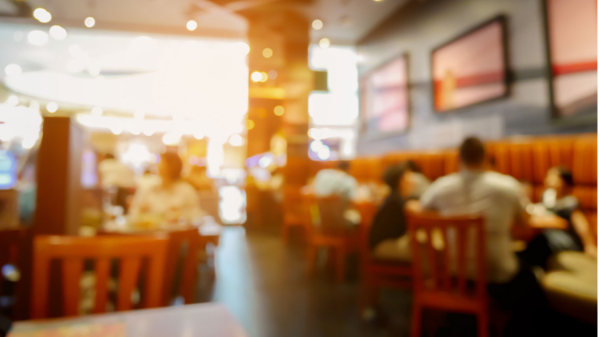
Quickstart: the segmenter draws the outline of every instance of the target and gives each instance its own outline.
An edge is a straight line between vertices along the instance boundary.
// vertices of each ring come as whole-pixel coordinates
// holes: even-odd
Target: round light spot
[[[48,34],[46,32],[38,30],[34,30],[30,32],[29,31],[27,38],[29,43],[35,46],[42,46],[46,44],[48,42],[49,38]]]
[[[274,114],[277,116],[281,116],[283,115],[285,111],[283,107],[284,106],[276,106],[274,109]]]
[[[273,50],[270,48],[265,48],[262,53],[263,57],[267,58],[271,58],[273,55]]]
[[[323,22],[321,20],[317,19],[313,21],[312,24],[313,29],[318,30],[322,29],[323,27]]]
[[[47,23],[51,21],[52,17],[50,13],[46,9],[42,8],[37,8],[33,11],[33,15],[35,19],[42,23]]]
[[[55,26],[50,27],[49,32],[51,37],[57,40],[64,40],[67,36],[67,30],[62,27],[58,25],[53,25]]]
[[[84,21],[84,23],[87,28],[91,28],[95,26],[95,19],[92,17],[87,17]]]
[[[19,65],[15,64],[10,64],[5,67],[5,74],[9,77],[15,77],[21,75],[22,71],[21,67]]]
[[[55,102],[48,102],[46,106],[46,110],[50,113],[55,113],[58,109],[58,104]]]
[[[251,80],[254,82],[260,82],[262,77],[261,72],[256,71],[251,74]]]
[[[190,20],[186,23],[186,27],[189,31],[193,31],[196,30],[198,25],[196,21],[194,20]]]
[[[247,121],[247,130],[252,130],[255,126],[255,122],[253,120],[249,119]]]
[[[328,48],[330,45],[330,40],[327,38],[322,38],[319,42],[319,46],[324,49]]]

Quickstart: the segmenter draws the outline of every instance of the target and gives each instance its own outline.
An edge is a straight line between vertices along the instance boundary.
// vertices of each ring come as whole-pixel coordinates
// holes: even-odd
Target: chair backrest
[[[169,240],[167,253],[164,288],[164,304],[168,305],[173,294],[174,283],[177,277],[176,272],[177,267],[183,247],[187,247],[182,262],[182,272],[181,281],[175,291],[175,295],[182,295],[186,304],[192,303],[199,259],[199,252],[202,247],[201,238],[198,228],[181,229],[163,233]]]
[[[307,195],[303,196],[305,208],[312,220],[312,226],[309,226],[312,233],[329,234],[336,234],[345,232],[346,226],[344,217],[344,213],[347,207],[347,203],[340,197],[336,195],[333,195],[325,197],[317,197],[313,195]]]
[[[424,292],[443,292],[454,293],[458,295],[484,298],[486,293],[486,247],[484,225],[484,219],[480,216],[465,216],[443,217],[434,212],[410,210],[406,209],[406,217],[411,238],[411,248],[413,263],[413,272],[415,291]],[[474,281],[474,293],[469,292],[468,286],[468,281]]]
[[[367,258],[370,254],[369,243],[369,236],[371,227],[375,216],[379,207],[377,204],[370,202],[363,202],[359,203],[356,203],[352,206],[359,212],[361,216],[360,231],[359,235],[360,237],[360,247],[361,257]]]
[[[130,310],[132,306],[131,296],[137,285],[143,260],[147,258],[143,304],[145,308],[157,307],[162,304],[165,260],[167,245],[167,240],[154,237],[141,237],[109,236],[87,237],[47,236],[39,236],[34,238],[32,295],[31,319],[47,318],[48,308],[50,267],[52,259],[61,261],[62,285],[63,316],[74,316],[78,314],[80,291],[80,281],[85,260],[94,260],[94,265],[96,278],[95,287],[95,300],[94,313],[102,313],[106,311],[106,307],[108,295],[108,283],[113,259],[119,259],[119,278],[116,305],[116,311]]]
[[[282,208],[284,213],[302,214],[302,195],[301,191],[302,187],[301,185],[288,185],[284,187],[283,195],[283,199]]]

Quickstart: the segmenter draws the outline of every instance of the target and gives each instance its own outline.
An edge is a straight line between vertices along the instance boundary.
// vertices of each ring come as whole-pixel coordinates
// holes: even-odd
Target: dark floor
[[[277,230],[248,232],[242,227],[227,227],[222,234],[216,260],[217,270],[216,279],[210,276],[205,265],[200,277],[197,294],[197,302],[219,302],[225,304],[246,330],[250,337],[301,337],[338,336],[357,337],[408,336],[410,323],[411,295],[408,291],[385,289],[380,293],[380,304],[386,320],[368,323],[362,320],[358,308],[358,277],[356,261],[351,261],[346,281],[342,284],[336,284],[333,280],[332,270],[327,270],[324,257],[320,256],[317,273],[309,278],[306,272],[303,244],[298,240],[285,247]],[[425,311],[424,316],[424,336],[476,336],[476,323],[474,317],[455,315],[451,317]],[[547,322],[562,321],[557,327],[544,332],[544,336],[596,336],[596,327],[583,327],[583,331],[577,328],[578,324],[557,316],[549,316]]]
[[[229,227],[223,232],[217,256],[217,278],[214,282],[204,274],[200,281],[199,302],[212,301],[223,303],[229,308],[251,337],[357,336],[407,336],[410,310],[410,295],[406,292],[390,290],[382,293],[382,305],[389,314],[389,322],[382,324],[365,323],[360,318],[358,307],[358,281],[356,268],[350,268],[346,282],[342,284],[335,284],[324,263],[320,263],[319,272],[310,278],[306,273],[306,263],[302,244],[298,242],[285,247],[278,233],[247,233],[243,227]],[[324,255],[319,262],[324,262]]]

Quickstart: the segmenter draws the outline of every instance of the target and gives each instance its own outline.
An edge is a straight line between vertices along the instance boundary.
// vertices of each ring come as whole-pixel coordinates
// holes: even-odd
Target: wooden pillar
[[[82,156],[84,141],[84,131],[68,117],[45,117],[43,124],[43,133],[38,155],[37,180],[37,192],[35,218],[33,229],[33,234],[78,235],[81,218],[81,184],[80,180]]]

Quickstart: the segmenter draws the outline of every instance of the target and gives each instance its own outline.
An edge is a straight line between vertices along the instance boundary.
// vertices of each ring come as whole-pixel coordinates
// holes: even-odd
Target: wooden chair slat
[[[79,307],[80,287],[80,283],[83,267],[83,263],[82,259],[76,258],[70,258],[62,261],[62,276],[63,308],[65,316],[77,316]]]

